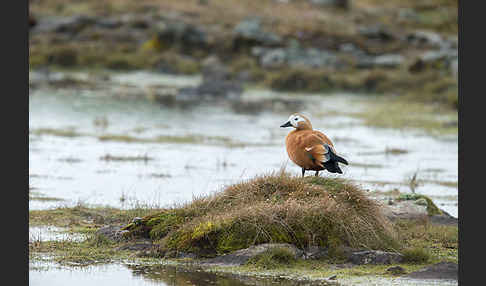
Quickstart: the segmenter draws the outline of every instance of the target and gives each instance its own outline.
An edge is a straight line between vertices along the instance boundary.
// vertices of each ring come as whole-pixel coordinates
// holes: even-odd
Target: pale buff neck
[[[313,130],[312,125],[311,126],[310,122],[299,122],[298,127],[297,126],[296,130]]]

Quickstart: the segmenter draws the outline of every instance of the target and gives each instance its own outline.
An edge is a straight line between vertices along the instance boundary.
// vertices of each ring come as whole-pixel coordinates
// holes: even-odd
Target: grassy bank
[[[389,221],[381,212],[382,206],[352,184],[340,179],[328,179],[312,177],[300,178],[279,173],[260,177],[230,186],[220,192],[206,197],[196,198],[192,202],[168,209],[163,209],[140,206],[129,210],[102,207],[94,208],[81,205],[47,210],[34,210],[29,212],[29,226],[54,226],[62,228],[67,232],[86,235],[87,239],[79,241],[70,240],[52,241],[32,240],[29,244],[30,258],[34,259],[41,254],[50,254],[57,262],[82,264],[103,263],[128,259],[140,259],[146,261],[178,261],[182,263],[198,260],[186,259],[170,259],[180,253],[193,253],[200,257],[211,257],[262,243],[290,243],[303,250],[312,245],[327,249],[329,255],[319,260],[306,260],[296,259],[287,253],[285,249],[261,254],[242,266],[231,269],[250,273],[269,270],[322,277],[331,273],[362,275],[366,273],[384,274],[384,266],[361,266],[348,269],[337,269],[332,266],[345,262],[343,252],[346,247],[397,251],[403,254],[405,258],[401,265],[407,265],[404,269],[416,269],[416,267],[443,261],[458,262],[458,229],[456,225],[437,225],[429,223],[428,219]],[[103,225],[124,225],[127,232],[124,240],[116,242],[95,233]],[[155,246],[150,252],[135,253],[119,248],[142,239],[152,241]],[[143,218],[133,223],[134,216]]]
[[[97,1],[70,1],[48,0],[40,2],[33,2],[29,7],[31,15],[40,21],[57,17],[90,16],[91,20],[71,23],[56,31],[29,33],[29,64],[32,69],[46,66],[67,69],[83,68],[123,70],[147,69],[178,74],[194,74],[202,72],[202,63],[208,56],[217,56],[236,78],[244,77],[252,83],[277,90],[314,92],[347,91],[401,96],[408,100],[426,104],[438,104],[455,111],[458,104],[457,78],[450,69],[448,62],[440,58],[424,64],[418,60],[425,52],[439,50],[430,42],[418,43],[408,40],[415,31],[433,32],[442,38],[457,37],[457,0],[406,1],[385,1],[377,0],[353,1],[348,10],[337,7],[314,5],[308,1],[293,1],[282,3],[271,0],[259,1],[164,1],[160,2],[144,1],[136,5],[126,0],[101,4]],[[297,67],[285,64],[276,68],[263,65],[260,59],[251,52],[254,47],[273,47],[273,44],[235,37],[234,28],[248,18],[261,18],[261,31],[272,34],[282,40],[275,47],[284,48],[297,41],[300,50],[311,48],[329,51],[335,54],[340,64],[316,68],[309,66]],[[343,45],[353,46],[367,57],[381,55],[398,54],[405,60],[397,66],[360,66],[361,57],[344,50]],[[102,25],[92,24],[100,19],[113,21]],[[171,25],[180,27],[168,32]],[[179,29],[186,29],[179,36]]]
[[[381,212],[379,204],[366,196],[364,192],[353,185],[340,179],[328,179],[311,177],[303,179],[282,173],[259,177],[231,186],[220,192],[208,197],[203,197],[184,205],[142,218],[141,222],[127,225],[124,229],[129,230],[132,237],[147,237],[158,241],[162,251],[187,252],[209,257],[226,253],[261,243],[290,243],[302,249],[313,245],[328,248],[337,255],[341,246],[360,247],[388,250],[398,248],[393,226]]]

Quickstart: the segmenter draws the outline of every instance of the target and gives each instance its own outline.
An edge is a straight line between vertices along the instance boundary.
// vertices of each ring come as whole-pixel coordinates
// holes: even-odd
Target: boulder
[[[296,258],[302,257],[304,253],[293,245],[284,243],[268,243],[264,244],[256,245],[248,248],[235,251],[229,254],[223,255],[213,258],[207,259],[202,262],[204,264],[232,265],[242,265],[246,263],[249,259],[258,255],[264,252],[273,248],[286,248],[293,252]]]
[[[218,58],[214,56],[210,56],[202,62],[202,67],[203,79],[201,84],[196,87],[187,87],[179,89],[177,97],[178,100],[192,101],[193,100],[220,99],[238,99],[243,91],[242,84],[238,81],[233,79],[231,74],[228,68],[222,64]]]
[[[457,49],[457,37],[451,37],[443,38],[440,34],[430,31],[415,31],[407,35],[406,40],[410,43],[419,46],[428,46],[438,48],[441,50],[446,49]]]
[[[305,259],[318,260],[323,258],[328,257],[328,250],[329,249],[320,247],[314,246],[309,246],[304,252],[303,258]]]
[[[185,50],[200,49],[208,48],[209,41],[208,36],[206,32],[200,28],[191,24],[187,24],[179,21],[172,21],[174,22],[159,23],[158,27],[157,36],[158,41],[167,45],[178,44]]]
[[[340,8],[347,9],[350,7],[350,0],[310,0],[311,3],[316,5],[327,6],[332,6]]]
[[[316,68],[334,66],[338,66],[340,63],[336,55],[329,51],[313,48],[306,49],[290,45],[288,47],[282,48],[275,48],[253,47],[251,51],[252,55],[257,57],[260,65],[265,68],[279,68],[285,65],[297,68],[301,67],[304,68]]]
[[[390,41],[395,39],[394,35],[386,28],[384,26],[380,25],[374,25],[376,26],[372,26],[362,27],[358,29],[358,33],[363,36],[369,39],[377,40],[385,42]]]
[[[99,229],[96,233],[96,235],[100,235],[105,237],[111,240],[117,241],[121,241],[125,239],[124,234],[129,232],[125,230],[120,230],[124,226],[120,225],[114,225],[112,226],[106,226]]]
[[[125,245],[123,245],[117,248],[116,250],[122,250],[139,251],[143,251],[150,250],[154,248],[154,246],[150,240],[146,239],[143,239],[133,243],[129,243]]]
[[[282,41],[281,37],[273,33],[265,31],[262,27],[260,18],[253,18],[244,20],[238,24],[236,26],[233,31],[233,46],[237,49],[243,46],[250,47],[255,45],[272,46],[279,45]]]
[[[401,65],[405,60],[405,59],[402,55],[394,54],[385,54],[387,55],[382,55],[374,57],[366,57],[361,59],[358,63],[358,68],[370,68],[374,67],[391,68],[395,68]]]
[[[409,67],[409,71],[414,72],[419,72],[425,69],[430,68],[449,69],[453,72],[453,68],[451,66],[458,58],[458,53],[456,49],[443,49],[437,50],[428,51],[423,54],[414,61]]]
[[[349,261],[354,264],[360,265],[367,264],[391,264],[400,263],[403,259],[403,255],[397,253],[381,251],[373,250],[354,252],[349,256]]]
[[[259,61],[261,66],[265,68],[279,68],[285,65],[287,55],[285,50],[281,48],[276,48],[278,49],[272,49],[262,54]]]
[[[95,19],[91,17],[85,16],[79,15],[81,16],[60,17],[56,17],[42,18],[38,19],[37,24],[32,31],[37,32],[46,32],[63,33],[73,35],[75,35],[82,31],[86,27],[95,23]]]
[[[458,280],[458,264],[451,262],[442,262],[429,266],[417,271],[411,273],[403,277],[409,278],[418,279],[439,279]]]

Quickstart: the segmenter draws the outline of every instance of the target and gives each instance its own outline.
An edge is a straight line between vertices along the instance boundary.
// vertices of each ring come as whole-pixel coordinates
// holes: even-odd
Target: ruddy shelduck
[[[319,171],[326,170],[332,173],[337,173],[342,174],[342,171],[339,166],[338,163],[348,164],[347,160],[337,155],[333,144],[327,136],[321,132],[313,129],[310,120],[302,114],[294,113],[289,117],[287,122],[279,127],[294,127],[295,129],[288,134],[286,138],[286,148],[288,155],[293,162],[302,168],[302,176],[304,176],[306,170],[311,170],[316,171],[315,176],[318,176]]]

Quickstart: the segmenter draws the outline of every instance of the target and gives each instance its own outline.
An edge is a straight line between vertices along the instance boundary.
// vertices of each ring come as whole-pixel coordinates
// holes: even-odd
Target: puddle
[[[232,285],[236,286],[251,285],[259,285],[263,286],[272,285],[294,286],[303,285],[324,285],[322,284],[292,281],[277,278],[273,279],[253,278],[244,278],[212,273],[208,273],[195,270],[188,270],[179,267],[167,265],[157,265],[143,266],[135,264],[110,264],[75,267],[63,266],[54,263],[42,261],[37,261],[33,262],[29,262],[29,285],[49,285],[53,286],[60,285],[64,285],[68,282],[70,286],[85,285],[138,285],[142,286],[149,285],[185,286],[194,285],[206,286],[207,285]]]

